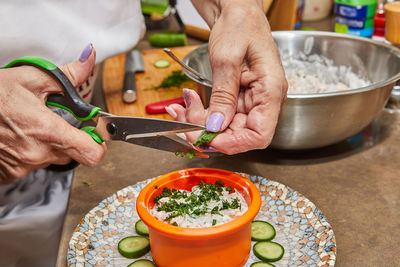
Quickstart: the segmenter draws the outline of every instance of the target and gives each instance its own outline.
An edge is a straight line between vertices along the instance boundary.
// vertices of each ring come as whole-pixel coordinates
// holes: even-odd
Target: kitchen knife
[[[125,69],[124,79],[123,90],[122,98],[125,103],[133,103],[136,99],[137,95],[136,94],[136,88],[135,73],[144,71],[144,64],[142,56],[140,51],[135,49],[131,51],[126,54]]]

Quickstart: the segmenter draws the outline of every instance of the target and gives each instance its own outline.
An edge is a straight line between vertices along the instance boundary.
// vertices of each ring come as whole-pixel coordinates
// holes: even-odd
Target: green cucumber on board
[[[149,236],[149,230],[147,226],[142,220],[138,220],[135,224],[135,229],[138,234],[144,236]]]
[[[251,237],[252,241],[267,241],[271,240],[275,237],[276,233],[276,232],[273,226],[269,223],[265,221],[257,220],[256,220],[251,223]]]
[[[181,46],[185,46],[187,43],[187,38],[185,33],[154,33],[149,36],[148,40],[151,45],[157,47],[168,47]]]
[[[258,241],[253,247],[253,251],[256,257],[263,261],[270,262],[274,262],[279,260],[283,257],[284,253],[284,248],[279,244],[275,242],[271,241]]]
[[[250,267],[274,267],[276,266],[270,263],[264,262],[256,262],[252,264],[251,263]]]
[[[138,258],[146,254],[150,249],[150,242],[148,238],[143,236],[128,236],[130,237],[126,237],[119,241],[118,245],[118,249],[121,255],[128,258]]]
[[[145,259],[139,259],[141,260],[136,260],[136,261],[128,265],[127,267],[156,267],[156,266],[152,261]]]

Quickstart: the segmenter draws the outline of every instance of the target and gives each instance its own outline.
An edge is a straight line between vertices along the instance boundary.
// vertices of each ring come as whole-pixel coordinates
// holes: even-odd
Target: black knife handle
[[[124,77],[123,90],[122,94],[122,98],[125,103],[132,103],[136,101],[136,86],[135,73],[130,71],[126,72],[125,71]]]

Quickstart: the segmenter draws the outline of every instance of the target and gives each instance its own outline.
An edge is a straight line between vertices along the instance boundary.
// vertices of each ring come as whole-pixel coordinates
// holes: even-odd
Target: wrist
[[[263,10],[263,1],[261,0],[212,0],[210,1],[217,2],[217,6],[220,7],[221,11],[224,8],[233,4],[248,5],[252,7],[257,7]]]
[[[212,27],[221,15],[224,12],[236,7],[244,7],[247,9],[257,10],[263,11],[263,0],[191,0],[192,3],[211,29]]]

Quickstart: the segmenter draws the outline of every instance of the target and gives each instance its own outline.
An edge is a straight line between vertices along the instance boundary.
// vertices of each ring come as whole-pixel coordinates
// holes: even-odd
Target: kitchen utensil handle
[[[64,93],[49,95],[46,104],[51,106],[55,106],[66,110],[72,114],[79,120],[89,120],[98,113],[101,109],[85,102],[78,94],[66,75],[54,64],[42,58],[30,56],[26,56],[14,60],[2,68],[9,68],[24,65],[28,65],[40,68],[47,72],[59,82],[64,89]],[[62,172],[74,169],[76,167],[80,165],[76,160],[71,160],[71,162],[65,165],[50,164],[46,169],[58,172]],[[87,133],[98,143],[102,143],[103,141],[100,135],[93,131],[95,127],[88,126],[81,129]]]
[[[136,101],[136,86],[135,73],[131,71],[127,71],[129,72],[125,72],[124,77],[123,87],[123,91],[122,98],[125,103],[132,103]]]
[[[100,108],[93,106],[87,103],[81,98],[68,78],[56,65],[42,58],[30,56],[26,56],[14,60],[5,66],[4,68],[9,68],[24,65],[28,65],[32,66],[37,67],[45,71],[58,81],[64,89],[64,92],[50,95],[48,97],[46,104],[51,106],[55,106],[66,110],[72,114],[79,120],[85,121],[90,119],[97,114],[97,112],[101,110]]]
[[[58,107],[68,111],[77,119],[82,121],[86,121],[92,119],[101,109],[90,104],[84,101],[79,95],[69,80],[66,76],[61,70],[57,68],[57,69],[50,71],[50,74],[58,80],[64,89],[64,92],[60,93],[54,94],[49,95],[46,102],[47,105],[52,106]]]
[[[52,164],[45,168],[48,170],[56,172],[64,172],[69,171],[79,166],[80,165],[79,162],[75,161],[76,160],[71,160],[70,163],[69,163],[65,165]]]
[[[147,113],[151,114],[155,114],[166,113],[165,107],[170,105],[173,104],[179,104],[183,106],[185,106],[184,100],[183,97],[177,97],[179,98],[175,98],[161,101],[149,104],[145,106],[145,109]]]

